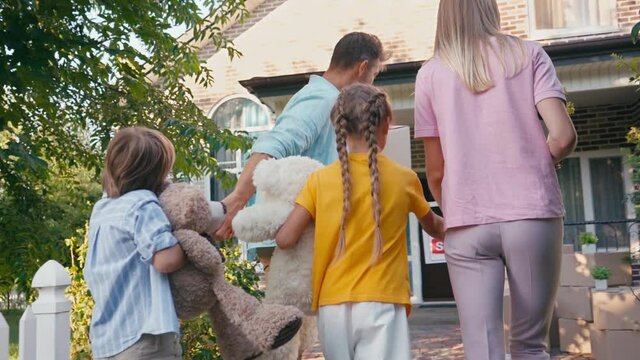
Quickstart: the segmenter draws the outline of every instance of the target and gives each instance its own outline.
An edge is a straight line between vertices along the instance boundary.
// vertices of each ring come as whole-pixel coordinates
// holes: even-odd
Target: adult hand
[[[232,221],[240,210],[246,205],[247,201],[245,200],[234,191],[230,194],[224,199],[222,201],[226,206],[226,214],[223,222],[219,229],[215,233],[215,237],[222,239],[229,239],[233,236]]]
[[[250,157],[241,173],[235,188],[232,193],[222,200],[226,207],[227,212],[222,226],[216,232],[215,236],[224,239],[229,239],[234,236],[233,230],[231,225],[232,221],[238,212],[245,206],[256,191],[253,181],[253,175],[256,167],[259,162],[272,157],[268,154],[260,153],[253,153]]]

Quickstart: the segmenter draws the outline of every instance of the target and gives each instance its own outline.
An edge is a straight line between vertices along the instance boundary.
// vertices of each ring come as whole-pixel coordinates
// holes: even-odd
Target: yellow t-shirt
[[[319,306],[351,302],[379,302],[405,304],[408,312],[410,308],[410,291],[406,241],[406,227],[409,213],[413,212],[417,217],[423,217],[430,209],[424,197],[421,183],[413,171],[398,164],[383,155],[378,155],[378,164],[380,183],[381,226],[383,241],[383,254],[373,268],[370,264],[372,254],[375,225],[367,154],[349,154],[349,167],[351,182],[351,205],[346,224],[346,247],[342,258],[337,263],[332,263],[339,236],[343,202],[343,190],[340,161],[337,161],[310,175],[296,202],[307,210],[315,220],[315,239],[312,281],[313,295],[312,310],[316,311]]]

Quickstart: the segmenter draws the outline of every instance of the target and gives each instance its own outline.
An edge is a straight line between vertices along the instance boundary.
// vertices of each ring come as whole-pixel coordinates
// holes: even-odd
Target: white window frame
[[[536,26],[535,0],[528,0],[527,3],[528,8],[529,30],[529,37],[533,40],[543,40],[568,37],[577,36],[595,35],[615,32],[619,31],[619,27],[617,13],[617,0],[607,0],[613,2],[615,11],[613,22],[613,24],[609,26],[594,26],[575,28],[549,29],[537,29]]]
[[[268,106],[261,102],[259,98],[251,94],[233,94],[225,97],[221,99],[207,112],[206,116],[212,120],[214,115],[218,108],[228,101],[240,98],[249,100],[265,108],[271,114],[271,110]],[[236,175],[240,174],[243,168],[242,163],[242,151],[237,149],[234,161],[219,162],[220,165],[232,165],[234,166],[226,170]],[[268,125],[256,126],[239,128],[239,129],[232,128],[229,130],[238,130],[245,131],[249,133],[270,130],[275,126],[272,120]],[[209,175],[207,175],[205,185],[207,193],[209,192]]]
[[[624,193],[629,194],[633,193],[634,189],[631,175],[633,170],[629,164],[628,157],[630,154],[628,149],[617,148],[619,149],[610,149],[576,152],[567,158],[578,158],[580,162],[581,180],[583,199],[584,216],[587,221],[594,220],[595,208],[593,201],[593,193],[591,183],[590,160],[598,158],[620,157],[622,165]],[[629,229],[630,243],[631,250],[640,248],[638,233],[638,227],[636,223]],[[626,219],[635,219],[635,211],[633,201],[626,201]],[[589,224],[585,226],[585,231],[595,233],[595,224]],[[609,250],[608,248],[598,248],[598,251],[605,252]],[[630,250],[626,247],[620,247],[619,250]]]
[[[214,122],[213,116],[219,107],[228,101],[239,98],[247,99],[252,101],[259,105],[263,106],[271,115],[271,119],[268,125],[255,126],[240,128],[232,128],[229,130],[236,130],[247,131],[248,133],[262,131],[266,131],[272,129],[274,125],[272,110],[255,96],[251,94],[233,94],[225,97],[219,100],[205,115]],[[235,156],[235,160],[224,162],[219,162],[218,165],[234,165],[226,170],[238,176],[243,171],[242,156],[243,154],[241,150],[237,150]],[[206,197],[210,200],[211,194],[211,177],[209,173],[204,176],[204,183],[203,190]],[[248,243],[242,241],[238,242],[241,248],[242,259],[246,261],[247,255]]]

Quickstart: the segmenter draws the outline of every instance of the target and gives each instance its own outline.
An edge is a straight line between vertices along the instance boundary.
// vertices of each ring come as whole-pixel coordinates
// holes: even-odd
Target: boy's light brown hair
[[[103,180],[103,189],[109,198],[116,198],[134,190],[146,189],[158,194],[171,170],[175,160],[175,148],[168,138],[158,131],[142,127],[132,127],[118,130],[115,136],[110,142],[107,150]]]

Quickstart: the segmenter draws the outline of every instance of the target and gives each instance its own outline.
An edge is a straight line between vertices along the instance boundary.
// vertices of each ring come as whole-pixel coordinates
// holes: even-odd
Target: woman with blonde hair
[[[501,304],[506,269],[511,294],[511,330],[510,351],[513,359],[549,359],[545,343],[559,278],[564,210],[555,168],[575,147],[576,133],[566,109],[565,97],[551,60],[539,44],[503,34],[500,30],[500,17],[496,0],[440,0],[434,55],[419,71],[416,82],[415,103],[415,137],[423,139],[426,155],[426,170],[430,190],[443,210],[446,230],[445,253],[461,323],[466,359],[505,359]],[[548,130],[546,137],[540,118]]]

